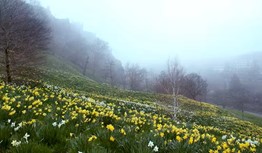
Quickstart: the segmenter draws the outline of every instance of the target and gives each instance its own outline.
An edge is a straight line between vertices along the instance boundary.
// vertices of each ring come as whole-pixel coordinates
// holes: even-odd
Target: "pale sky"
[[[75,21],[83,24],[86,31],[94,33],[100,38],[108,42],[112,50],[115,57],[119,59],[124,63],[128,62],[141,64],[142,66],[155,65],[161,63],[165,63],[169,56],[178,56],[181,61],[189,61],[193,59],[200,61],[203,59],[210,59],[250,52],[257,51],[262,51],[262,0],[40,0],[43,5],[49,7],[53,15],[59,18],[68,18],[72,21]]]

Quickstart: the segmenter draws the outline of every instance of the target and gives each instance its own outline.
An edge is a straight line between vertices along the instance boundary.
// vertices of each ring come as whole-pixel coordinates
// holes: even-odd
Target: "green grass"
[[[238,110],[228,109],[226,109],[230,112],[236,117],[240,119],[248,121],[253,123],[257,125],[262,127],[262,118],[258,116],[256,116],[252,114],[244,112],[243,114],[241,111]]]

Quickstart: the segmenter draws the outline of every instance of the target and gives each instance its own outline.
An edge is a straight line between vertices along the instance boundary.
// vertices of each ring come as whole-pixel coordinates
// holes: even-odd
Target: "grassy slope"
[[[246,113],[242,113],[241,111],[235,110],[230,110],[232,109],[228,110],[229,111],[233,114],[231,115],[233,115],[238,118],[241,119],[251,122],[257,125],[262,127],[262,118],[258,116],[248,113],[244,112]]]
[[[153,102],[161,106],[164,106],[165,110],[170,111],[170,106],[172,106],[172,97],[168,95],[156,94],[152,93],[138,92],[125,90],[121,90],[117,88],[112,87],[106,84],[100,84],[96,82],[81,74],[74,65],[61,59],[54,56],[49,55],[45,65],[41,67],[42,71],[38,72],[39,78],[45,82],[62,87],[70,89],[89,96],[91,95],[100,99],[101,100],[106,99],[111,100],[115,99],[127,101],[132,102],[140,102],[148,104]],[[235,117],[239,119],[248,121],[253,123],[259,126],[262,126],[262,118],[251,115],[253,114],[244,113],[244,118],[242,117],[242,113],[236,110],[225,111],[219,108],[219,114],[222,114],[226,116],[230,116]],[[196,111],[203,110],[202,105],[201,107],[197,107],[193,104],[198,102],[181,98],[180,102],[184,101],[192,101],[184,107],[183,110],[192,111],[192,110]],[[181,103],[182,108],[184,105],[184,103]],[[201,104],[205,103],[198,103]]]
[[[44,74],[41,75],[41,80],[43,80],[52,84],[71,89],[79,91],[97,94],[98,93],[105,96],[114,96],[120,98],[124,98],[129,101],[141,102],[142,101],[147,102],[145,101],[155,102],[160,105],[168,108],[168,106],[172,105],[172,97],[167,95],[149,93],[137,92],[125,90],[120,90],[116,88],[111,87],[106,84],[100,84],[84,76],[71,64],[53,56],[48,56],[47,61],[47,65],[43,67]],[[233,116],[243,120],[249,121],[257,125],[262,126],[262,118],[252,115],[253,114],[244,113],[244,119],[242,113],[236,110],[227,110],[231,113],[227,113]],[[139,97],[139,99],[136,98]],[[228,111],[223,111],[226,112]]]
[[[206,152],[219,149],[218,146],[227,149],[241,149],[240,145],[236,144],[237,139],[241,139],[239,143],[244,145],[247,139],[252,139],[252,141],[261,141],[262,128],[251,123],[237,119],[232,114],[213,105],[199,102],[180,97],[180,103],[181,109],[178,114],[178,120],[175,121],[170,118],[171,114],[165,107],[159,107],[156,103],[166,106],[172,104],[172,97],[165,95],[127,91],[112,88],[104,84],[99,84],[81,75],[73,66],[58,59],[50,56],[48,66],[43,66],[40,71],[33,72],[36,76],[40,77],[43,81],[56,86],[51,86],[41,82],[39,83],[33,82],[26,86],[10,86],[2,85],[0,95],[4,96],[8,92],[9,100],[2,99],[0,105],[2,109],[6,103],[16,110],[17,115],[12,116],[8,115],[13,109],[1,111],[1,126],[0,139],[9,138],[4,144],[0,143],[0,147],[5,150],[10,150],[10,141],[22,136],[21,133],[14,133],[10,138],[6,131],[13,131],[3,122],[10,118],[13,120],[20,121],[27,120],[28,123],[32,117],[36,119],[36,129],[32,128],[29,124],[25,127],[32,136],[32,140],[28,145],[24,144],[23,147],[19,148],[21,153],[22,151],[36,145],[43,150],[56,151],[62,148],[67,149],[63,151],[75,152],[83,150],[90,152],[103,152],[107,151],[118,152],[153,152],[146,144],[151,140],[160,147],[160,152]],[[35,99],[30,101],[27,96],[37,97],[45,102],[40,106],[43,108],[51,108],[46,110],[47,117],[43,117],[43,112],[38,113],[33,111],[21,116],[22,110],[15,103],[18,101],[27,101],[24,107],[34,106]],[[56,115],[58,111],[57,107],[61,108],[65,113],[64,117],[68,119],[67,128],[58,130],[49,125],[55,121],[61,121],[61,114]],[[101,115],[96,116],[96,113],[90,113],[89,120],[87,125],[84,120],[84,116],[73,119],[74,115],[72,112],[83,114],[81,109],[90,111],[95,110]],[[110,134],[119,141],[107,142],[110,133],[105,127],[109,122],[115,127],[115,131]],[[93,135],[99,137],[95,144],[91,143],[88,148],[84,144]],[[261,152],[261,146],[250,146],[241,147],[248,152],[255,148]],[[77,107],[71,107],[70,101],[77,101]],[[121,136],[121,128],[127,132],[125,137]],[[113,116],[106,116],[104,112],[113,112]],[[47,135],[45,142],[38,141],[45,135]],[[133,133],[142,138],[141,140],[133,137]],[[35,95],[35,88],[41,95]],[[227,135],[227,139],[222,139],[222,135]],[[55,134],[54,139],[48,132]],[[120,121],[114,117],[114,115],[120,117]],[[68,137],[69,133],[73,133],[74,136]],[[101,106],[106,105],[108,109]],[[56,85],[64,88],[57,88]],[[76,127],[78,124],[81,128]],[[26,130],[22,130],[25,134]],[[10,151],[14,151],[12,147]],[[194,140],[192,143],[191,138]]]

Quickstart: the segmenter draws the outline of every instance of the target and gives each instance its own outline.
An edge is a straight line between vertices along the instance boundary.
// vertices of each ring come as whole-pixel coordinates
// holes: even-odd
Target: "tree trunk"
[[[10,70],[10,62],[9,51],[7,47],[5,50],[5,61],[6,71],[6,75],[7,83],[11,83],[12,81]]]
[[[86,71],[89,60],[89,57],[87,56],[84,67],[83,74],[84,76],[86,73]]]
[[[241,107],[242,116],[242,120],[244,120],[244,104],[242,103],[241,105],[242,109]]]
[[[177,99],[175,91],[175,88],[173,88],[173,96],[174,110],[174,117],[176,120],[176,116],[178,107]]]
[[[242,120],[244,120],[244,110],[242,109],[241,113],[242,111]]]

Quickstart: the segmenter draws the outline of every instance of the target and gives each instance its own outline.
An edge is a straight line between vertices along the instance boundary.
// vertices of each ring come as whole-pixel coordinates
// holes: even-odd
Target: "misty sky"
[[[186,61],[194,59],[209,59],[221,57],[226,54],[230,56],[248,52],[258,51],[262,51],[262,0],[41,0],[42,5],[49,7],[53,15],[59,18],[68,18],[72,21],[76,21],[82,23],[86,31],[92,32],[102,39],[108,42],[112,50],[114,55],[124,63],[127,62],[142,64],[144,66],[153,65],[165,62],[169,56],[178,56],[181,61]]]

